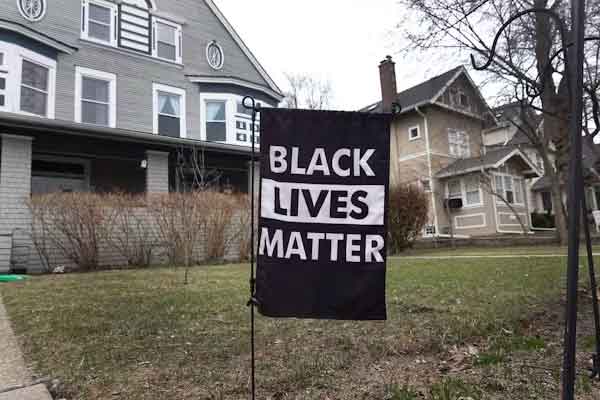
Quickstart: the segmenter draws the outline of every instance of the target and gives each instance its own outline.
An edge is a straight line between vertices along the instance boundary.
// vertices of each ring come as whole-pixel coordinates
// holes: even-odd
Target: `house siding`
[[[32,139],[28,137],[21,137],[9,135],[1,135],[2,146],[0,156],[0,234],[4,237],[0,244],[0,271],[7,271],[10,266],[10,253],[5,250],[17,247],[30,246],[29,240],[21,235],[17,235],[18,231],[29,231],[31,224],[31,219],[27,203],[30,195],[31,185],[31,175]]]
[[[453,129],[464,131],[468,134],[469,140],[471,158],[482,154],[482,138],[481,133],[483,126],[482,121],[453,111],[437,107],[432,107],[427,110],[429,125],[431,151],[435,154],[449,155],[448,130]]]
[[[147,158],[146,181],[146,189],[147,193],[169,193],[169,153],[163,152],[147,151]]]
[[[162,0],[157,3],[158,10],[185,20],[183,27],[183,66],[154,59],[148,56],[89,42],[81,39],[81,0],[55,0],[49,2],[46,16],[39,22],[29,23],[18,12],[16,2],[11,0],[1,0],[0,5],[0,14],[6,20],[21,24],[79,49],[71,55],[59,54],[56,75],[56,119],[75,120],[75,66],[117,74],[117,112],[116,127],[125,129],[148,132],[153,131],[153,113],[152,82],[186,89],[187,137],[199,139],[200,127],[199,85],[188,81],[185,75],[232,76],[267,87],[267,83],[204,1],[190,0]],[[216,39],[224,51],[225,62],[221,70],[215,71],[207,63],[205,53],[206,44]]]

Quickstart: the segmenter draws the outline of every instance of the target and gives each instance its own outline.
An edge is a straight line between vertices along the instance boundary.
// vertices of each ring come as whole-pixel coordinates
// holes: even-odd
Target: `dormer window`
[[[181,47],[181,28],[180,26],[167,21],[155,18],[154,22],[153,39],[154,37],[153,50],[153,55],[159,58],[179,63],[181,63],[182,52]]]
[[[82,20],[81,29],[81,38],[93,42],[150,56],[177,63],[182,63],[182,29],[180,24],[173,22],[169,19],[160,18],[154,15],[152,9],[145,0],[122,0],[118,2],[103,0],[82,0],[81,16]]]
[[[116,4],[100,0],[83,0],[82,5],[82,37],[89,40],[114,46],[117,44],[117,33],[116,29],[117,15],[117,6]]]

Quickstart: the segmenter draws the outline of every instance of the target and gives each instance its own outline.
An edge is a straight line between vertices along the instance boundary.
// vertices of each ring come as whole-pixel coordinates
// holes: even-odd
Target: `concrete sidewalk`
[[[0,400],[51,400],[52,398],[44,384],[39,384],[31,386],[33,382],[31,374],[25,363],[1,297],[0,298]]]

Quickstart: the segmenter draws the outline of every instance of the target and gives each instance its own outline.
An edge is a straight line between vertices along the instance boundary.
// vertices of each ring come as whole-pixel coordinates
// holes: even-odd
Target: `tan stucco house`
[[[497,125],[498,121],[464,67],[458,67],[398,93],[396,89],[395,64],[389,56],[379,65],[383,100],[361,110],[365,112],[390,112],[398,104],[402,110],[395,115],[391,129],[390,182],[392,186],[405,183],[420,185],[428,194],[431,203],[428,223],[422,235],[427,236],[479,236],[522,232],[520,223],[515,214],[505,203],[509,203],[528,230],[530,226],[529,210],[525,179],[541,175],[535,164],[518,148],[508,148],[489,151],[483,143],[483,131]]]

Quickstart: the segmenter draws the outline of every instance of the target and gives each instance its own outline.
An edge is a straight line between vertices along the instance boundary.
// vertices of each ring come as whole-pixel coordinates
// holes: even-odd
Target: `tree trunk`
[[[554,212],[556,233],[556,238],[560,245],[567,245],[567,227],[565,210],[563,205],[562,198],[562,190],[559,179],[557,174],[552,174],[551,179],[553,181],[551,187],[552,203],[552,207]]]

